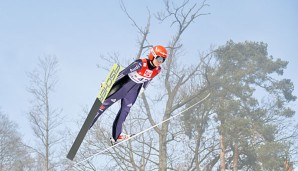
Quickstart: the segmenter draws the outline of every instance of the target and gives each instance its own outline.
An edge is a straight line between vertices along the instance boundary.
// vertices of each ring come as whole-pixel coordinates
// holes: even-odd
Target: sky
[[[82,112],[82,108],[86,105],[91,106],[99,90],[99,85],[107,73],[96,65],[104,65],[98,56],[118,53],[123,60],[132,61],[137,53],[138,47],[138,32],[131,22],[121,9],[119,0],[103,1],[92,0],[86,1],[79,0],[75,1],[69,0],[60,1],[56,0],[48,1],[29,0],[25,1],[17,0],[0,0],[0,112],[7,114],[10,120],[18,124],[20,132],[26,141],[31,143],[32,133],[27,115],[31,106],[30,101],[32,97],[27,90],[30,84],[28,74],[36,68],[38,63],[38,58],[50,55],[55,55],[59,61],[57,77],[59,81],[52,96],[52,103],[54,107],[63,109],[64,125],[70,127]],[[219,1],[208,0],[209,7],[203,8],[203,12],[211,14],[199,17],[182,36],[183,49],[185,53],[181,58],[190,63],[191,59],[197,57],[200,52],[208,51],[210,46],[221,46],[231,39],[235,42],[252,41],[264,42],[268,44],[268,54],[289,62],[288,66],[283,76],[292,80],[295,86],[294,95],[298,96],[298,87],[297,70],[298,62],[296,53],[298,49],[298,1],[294,0],[223,0]],[[148,9],[152,15],[165,7],[162,1],[144,0],[140,1],[126,0],[125,4],[128,12],[143,29],[148,19]],[[152,17],[151,30],[148,39],[148,43],[167,45],[170,39],[175,33],[175,27],[168,24],[161,24]],[[297,102],[290,104],[298,112]],[[198,1],[190,0],[191,4]]]

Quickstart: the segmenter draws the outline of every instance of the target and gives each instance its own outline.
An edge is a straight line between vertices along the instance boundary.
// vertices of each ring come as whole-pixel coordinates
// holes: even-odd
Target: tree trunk
[[[199,163],[200,165],[199,151],[201,139],[202,132],[201,131],[196,142],[195,155],[195,161],[196,171],[200,171],[200,167]]]
[[[45,87],[46,91],[46,100],[45,98],[46,104],[46,122],[45,120],[46,124],[46,142],[45,142],[46,156],[45,160],[46,166],[46,171],[50,170],[49,169],[49,108],[48,93],[48,87],[47,83]]]
[[[220,150],[221,148],[220,153],[220,169],[221,171],[225,171],[225,151],[224,142],[224,138],[222,134],[220,136]]]
[[[238,155],[239,157],[238,149],[238,145],[237,142],[234,146],[234,162],[233,167],[234,165],[233,170],[236,171],[238,170]]]
[[[166,136],[167,138],[168,123],[164,123],[162,126],[162,128],[161,132],[159,136],[160,140],[159,153],[159,171],[166,171],[167,169],[167,141]]]

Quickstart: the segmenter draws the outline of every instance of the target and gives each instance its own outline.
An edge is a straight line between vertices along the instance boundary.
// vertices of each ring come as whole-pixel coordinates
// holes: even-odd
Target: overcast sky
[[[26,73],[31,72],[36,68],[39,56],[56,55],[59,62],[58,75],[59,82],[52,97],[56,101],[52,101],[53,107],[62,108],[65,119],[64,125],[69,127],[82,111],[82,107],[86,105],[91,106],[98,92],[98,86],[105,76],[106,71],[101,70],[95,65],[100,64],[99,56],[116,52],[125,60],[132,61],[137,53],[137,31],[121,9],[119,0],[103,1],[92,0],[88,1],[58,0],[47,1],[29,0],[24,1],[18,0],[0,1],[0,107],[2,112],[8,115],[9,119],[19,124],[19,130],[27,142],[33,135],[26,115],[30,109],[29,100],[33,97],[25,90],[29,85],[29,79]],[[297,55],[298,45],[298,1],[292,0],[232,0],[218,1],[212,0],[206,2],[211,5],[203,10],[212,14],[199,18],[182,37],[185,55],[181,57],[190,62],[192,58],[196,58],[200,52],[207,51],[211,44],[217,46],[223,45],[230,39],[236,42],[247,41],[261,41],[267,43],[269,55],[289,62],[288,67],[285,72],[285,76],[293,81],[296,89],[294,93],[297,97],[298,81],[297,77],[298,69]],[[163,1],[142,0],[144,1],[127,0],[125,3],[129,13],[134,17],[138,24],[144,27],[147,21],[148,14],[147,7],[152,14],[164,8]],[[160,24],[152,17],[151,31],[148,39],[150,44],[161,44],[166,45],[175,32],[174,28],[166,24]],[[297,101],[292,106],[297,111]]]

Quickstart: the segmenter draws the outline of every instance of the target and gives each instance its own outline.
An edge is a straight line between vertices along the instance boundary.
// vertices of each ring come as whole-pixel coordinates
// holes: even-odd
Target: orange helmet
[[[160,45],[156,45],[158,46],[154,46],[151,50],[149,54],[149,59],[151,62],[154,58],[161,57],[165,60],[167,57],[167,51],[165,47]]]

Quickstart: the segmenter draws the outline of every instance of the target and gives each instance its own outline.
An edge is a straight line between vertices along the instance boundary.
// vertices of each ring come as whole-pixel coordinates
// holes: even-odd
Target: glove
[[[141,87],[139,94],[143,94],[145,90],[144,87]]]
[[[105,83],[106,82],[101,82],[100,84],[100,88],[102,88]]]

